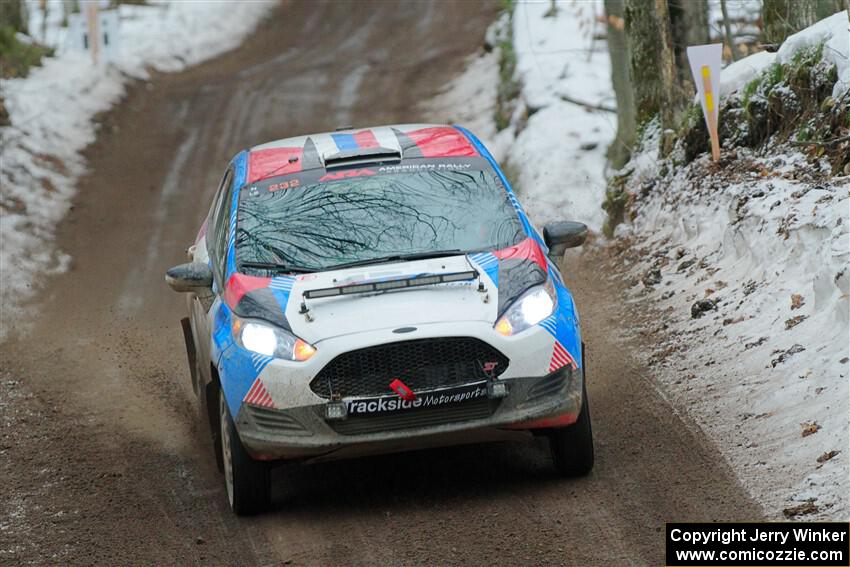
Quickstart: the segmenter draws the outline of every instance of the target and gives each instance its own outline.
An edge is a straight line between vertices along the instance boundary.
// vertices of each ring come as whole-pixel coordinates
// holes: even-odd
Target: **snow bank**
[[[662,381],[720,445],[750,492],[774,515],[798,501],[814,498],[822,517],[843,518],[850,516],[848,470],[848,399],[848,296],[850,292],[849,177],[838,178],[828,182],[796,177],[811,166],[800,153],[758,157],[739,151],[740,174],[713,172],[707,156],[667,178],[657,179],[660,189],[638,204],[632,233],[647,254],[631,268],[636,280],[657,269],[661,282],[637,289],[659,310],[661,323],[671,338],[648,356],[658,361]],[[833,450],[841,453],[822,464],[817,458]],[[692,309],[701,300],[705,313],[694,319]],[[815,434],[803,436],[806,424],[821,426]]]
[[[791,63],[794,55],[801,49],[816,47],[823,44],[823,60],[837,66],[838,78],[833,90],[833,98],[850,89],[850,36],[847,11],[842,11],[822,20],[810,27],[787,38],[777,53],[759,52],[730,64],[722,70],[720,91],[721,97],[725,97],[741,89],[775,61],[785,64]]]
[[[57,23],[62,9],[58,2],[50,2],[46,39],[57,42],[58,56],[44,59],[43,66],[32,69],[26,78],[2,81],[2,94],[12,125],[0,130],[2,144],[0,245],[0,340],[19,317],[21,307],[31,298],[43,276],[62,271],[67,265],[68,257],[54,248],[52,243],[55,226],[63,217],[75,192],[76,181],[86,169],[80,152],[95,139],[96,133],[93,117],[120,101],[129,80],[148,78],[148,69],[173,72],[235,48],[275,4],[261,1],[232,3],[194,1],[188,2],[173,1],[138,6],[120,5],[120,54],[114,61],[94,66],[88,54],[66,51],[62,32]],[[42,28],[37,16],[30,24],[35,33]],[[40,14],[37,9],[30,5],[31,13]]]
[[[722,69],[721,73],[720,92],[721,98],[725,98],[735,92],[739,91],[759,75],[776,60],[776,53],[761,51],[732,63]],[[697,95],[695,95],[695,100],[698,100]]]
[[[837,97],[842,93],[850,89],[850,35],[847,11],[842,11],[822,20],[808,28],[787,38],[780,48],[777,54],[778,60],[785,64],[790,63],[795,53],[804,48],[813,47],[823,44],[823,58],[826,62],[837,65],[838,79],[833,91],[833,96]]]
[[[605,219],[601,206],[605,195],[606,181],[604,177],[607,147],[616,135],[616,115],[564,101],[563,96],[591,104],[613,107],[615,103],[610,76],[610,63],[606,43],[594,36],[605,31],[605,24],[598,21],[598,16],[604,13],[601,1],[575,3],[559,1],[553,15],[550,2],[518,3],[513,14],[513,39],[517,62],[517,77],[522,83],[521,103],[511,125],[512,142],[505,158],[509,168],[516,170],[517,192],[533,219],[539,226],[551,220],[567,219],[585,222],[593,230],[599,231]]]
[[[827,161],[775,146],[756,152],[739,148],[718,167],[705,156],[678,170],[657,159],[655,151],[634,156],[628,191],[638,194],[633,225],[619,227],[617,234],[628,247],[636,298],[655,307],[657,318],[642,331],[660,337],[657,351],[646,354],[675,403],[687,409],[724,452],[748,490],[770,515],[778,518],[783,510],[810,500],[818,509],[804,519],[846,519],[850,514],[850,441],[847,424],[850,413],[850,266],[850,176],[831,177]],[[839,65],[839,76],[846,76],[847,15],[841,12],[790,38],[775,56],[756,54],[727,67],[721,77],[725,94],[741,88],[774,60],[789,62],[797,49],[825,43],[824,59]]]

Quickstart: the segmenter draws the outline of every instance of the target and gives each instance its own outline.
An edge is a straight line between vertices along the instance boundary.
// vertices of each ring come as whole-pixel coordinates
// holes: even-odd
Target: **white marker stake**
[[[692,74],[711,139],[712,157],[714,161],[718,161],[720,157],[720,151],[718,129],[718,113],[720,78],[723,44],[711,44],[707,45],[690,46],[686,49]]]
[[[85,4],[87,31],[88,43],[88,47],[91,52],[94,64],[97,64],[98,60],[100,39],[99,18],[99,3],[95,1],[90,1]]]

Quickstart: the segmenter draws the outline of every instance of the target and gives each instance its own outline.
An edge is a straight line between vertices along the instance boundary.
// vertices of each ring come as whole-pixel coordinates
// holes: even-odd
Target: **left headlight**
[[[248,350],[267,356],[296,361],[305,361],[312,357],[316,351],[314,347],[301,339],[277,327],[258,321],[244,320],[234,316],[233,320],[232,331],[237,344]]]
[[[557,295],[551,280],[547,280],[545,284],[530,289],[512,304],[494,326],[495,331],[505,336],[515,335],[537,324],[552,314],[557,304]]]

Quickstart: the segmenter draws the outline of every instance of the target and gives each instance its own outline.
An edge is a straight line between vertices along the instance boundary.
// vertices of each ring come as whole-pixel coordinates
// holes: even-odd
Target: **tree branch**
[[[597,105],[593,104],[570,97],[562,94],[560,97],[561,100],[587,108],[593,110],[608,112],[616,114],[617,110],[612,107],[601,105]]]

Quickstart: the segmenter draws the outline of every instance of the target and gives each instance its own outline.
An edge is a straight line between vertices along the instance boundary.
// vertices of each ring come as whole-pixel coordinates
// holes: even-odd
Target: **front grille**
[[[386,415],[351,416],[343,420],[327,422],[336,432],[345,435],[353,435],[386,432],[463,422],[478,419],[484,419],[491,416],[498,405],[498,400],[491,400],[487,398],[483,398],[440,407],[412,409]]]
[[[483,379],[483,367],[492,367],[492,372],[497,376],[507,369],[509,361],[503,354],[483,341],[469,337],[446,337],[442,338],[422,339],[390,343],[348,352],[338,356],[322,369],[310,384],[312,391],[321,397],[330,398],[332,393],[342,397],[381,396],[395,393],[388,385],[395,379],[400,379],[415,392],[438,388],[457,386]]]

